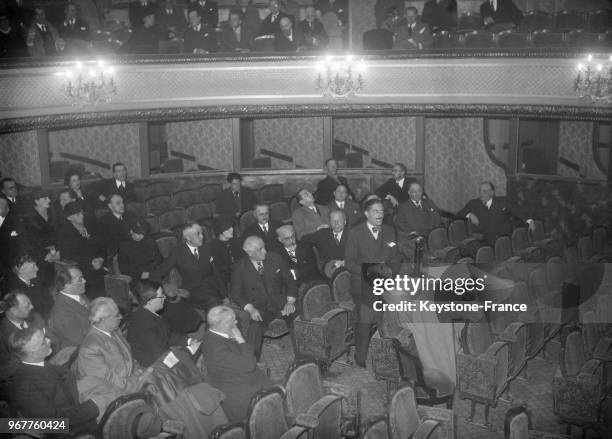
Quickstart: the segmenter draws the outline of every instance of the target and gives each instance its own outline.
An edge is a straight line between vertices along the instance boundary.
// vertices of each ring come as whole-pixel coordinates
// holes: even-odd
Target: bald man
[[[244,241],[243,248],[246,255],[235,264],[232,271],[230,298],[242,309],[250,315],[250,324],[247,334],[247,341],[254,349],[256,358],[260,359],[263,335],[269,323],[276,318],[284,318],[290,327],[296,312],[297,287],[295,281],[286,265],[278,254],[271,252],[267,252],[263,240],[256,236],[250,236]]]
[[[252,396],[262,389],[273,384],[267,375],[258,367],[252,346],[246,342],[237,325],[237,320],[234,310],[226,306],[216,306],[209,311],[207,317],[208,330],[204,336],[201,348],[210,384],[225,394],[225,399],[222,404],[224,410],[230,422],[240,421],[246,418],[249,404]]]

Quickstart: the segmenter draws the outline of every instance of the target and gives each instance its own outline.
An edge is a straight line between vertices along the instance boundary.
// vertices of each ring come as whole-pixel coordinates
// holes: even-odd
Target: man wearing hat
[[[213,267],[222,276],[226,289],[229,286],[233,264],[244,255],[241,245],[239,240],[234,237],[234,223],[232,217],[217,217],[213,223],[213,230],[215,234],[215,239],[210,243],[213,262]]]
[[[147,279],[162,263],[162,257],[156,244],[152,238],[147,233],[146,223],[142,220],[134,217],[128,221],[128,238],[119,243],[118,262],[121,273],[130,276],[133,282],[143,279]]]

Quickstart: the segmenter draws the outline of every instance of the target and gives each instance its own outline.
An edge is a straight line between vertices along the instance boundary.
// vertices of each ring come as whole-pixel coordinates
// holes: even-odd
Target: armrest
[[[584,363],[579,372],[577,377],[581,379],[589,379],[590,376],[597,380],[597,382],[600,382],[600,376],[603,371],[603,364],[601,361],[594,359],[590,359]]]
[[[322,381],[323,393],[337,395],[343,397],[342,406],[343,417],[348,418],[358,418],[360,413],[360,403],[361,391],[351,386],[336,383],[328,381]]]
[[[525,323],[519,322],[514,322],[509,324],[499,336],[499,340],[506,342],[511,343],[515,342],[517,338],[517,334],[521,328],[525,327]]]
[[[399,324],[402,328],[399,332],[394,338],[396,338],[400,344],[401,347],[406,348],[411,345],[411,344],[414,340],[414,337],[411,330],[407,327],[407,324],[403,323]]]
[[[601,361],[608,362],[612,361],[612,338],[604,337],[598,341],[593,353],[593,358]]]
[[[424,420],[432,420],[437,421],[443,423],[448,422],[453,420],[453,411],[449,409],[431,406],[420,405],[417,407],[417,411],[420,418]]]
[[[308,430],[306,428],[298,426],[293,426],[279,438],[282,439],[296,439],[300,437],[305,434]]]
[[[313,429],[319,426],[318,416],[308,413],[304,414],[299,414],[295,419],[295,424],[298,426],[303,427],[307,429]]]
[[[327,312],[322,316],[317,318],[313,318],[312,321],[313,323],[323,325],[327,325],[327,322],[333,318],[334,317],[342,313],[347,313],[347,311],[338,307]]]
[[[308,408],[307,415],[314,416],[317,420],[325,410],[330,406],[336,402],[340,402],[345,397],[337,395],[329,394],[322,397],[312,405]],[[296,421],[297,425],[302,425],[299,420],[301,415],[298,415]]]
[[[428,420],[422,423],[412,437],[414,439],[428,439],[434,430],[438,427],[439,423],[438,421]]]

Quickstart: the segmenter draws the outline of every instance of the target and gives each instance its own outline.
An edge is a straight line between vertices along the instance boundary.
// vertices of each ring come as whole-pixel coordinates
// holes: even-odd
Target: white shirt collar
[[[222,337],[226,339],[231,339],[231,337],[224,333],[216,331],[212,329],[209,329],[209,331]]]
[[[493,200],[492,198],[490,199],[486,202],[484,203],[488,209],[489,208],[490,208],[492,204],[492,200]]]
[[[199,252],[199,251],[198,247],[193,246],[187,243],[186,244],[188,247],[191,253],[193,254],[195,249],[198,249],[198,254]]]
[[[24,364],[26,364],[34,366],[44,367],[44,361],[42,362],[33,363],[24,361],[21,362]]]
[[[32,281],[27,281],[21,277],[19,276],[17,276],[21,281],[29,287],[30,285],[31,287]]]
[[[81,296],[79,295],[75,295],[66,293],[62,291],[60,291],[60,293],[71,299],[76,301],[77,302],[81,303]]]
[[[115,182],[117,187],[118,188],[123,185],[125,185],[125,182],[120,181],[116,179],[115,178]]]
[[[100,332],[101,332],[109,337],[112,337],[111,333],[110,333],[107,331],[101,329],[94,325],[92,325],[93,327],[94,328]]]
[[[122,215],[116,214],[115,212],[111,211],[111,212],[113,215],[114,216],[118,219],[122,220]]]
[[[403,186],[405,179],[403,176],[400,180],[396,180],[396,182],[400,188],[403,188]]]
[[[345,205],[345,201],[335,201],[336,205],[340,208],[343,209]]]
[[[411,201],[412,201],[414,205],[418,207],[418,206],[422,205],[422,200],[418,200],[416,201],[411,199]]]
[[[21,324],[14,321],[7,317],[8,321],[12,323],[17,329],[22,329]],[[28,328],[29,326],[25,320],[23,323],[25,328]]]
[[[263,225],[258,223],[260,228],[261,228],[263,232],[264,228],[265,226],[265,229],[269,231],[269,223],[267,222],[264,224]]]
[[[368,228],[372,234],[373,235],[378,236],[378,233],[380,232],[375,233],[373,230],[374,225],[373,225],[368,222],[366,222],[366,224]],[[381,228],[382,230],[382,227]]]
[[[341,240],[343,232],[343,230],[339,232],[333,232],[333,229],[332,232],[335,238],[337,235],[338,240]]]

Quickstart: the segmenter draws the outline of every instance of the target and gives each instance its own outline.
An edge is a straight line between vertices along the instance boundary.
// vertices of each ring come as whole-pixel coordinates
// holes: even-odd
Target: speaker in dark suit
[[[296,283],[286,265],[278,254],[266,251],[263,240],[258,237],[248,237],[245,241],[243,248],[247,254],[233,266],[230,298],[241,308],[249,313],[251,320],[247,335],[247,340],[254,348],[256,359],[260,357],[263,335],[268,325],[274,318],[284,318],[290,326],[295,315],[295,304],[297,296],[297,290]]]
[[[364,281],[362,274],[362,264],[378,264],[380,272],[385,276],[391,276],[398,272],[400,265],[400,260],[395,233],[392,227],[382,224],[384,216],[384,209],[381,200],[374,199],[367,202],[364,207],[366,222],[358,225],[351,229],[346,248],[345,265],[351,274],[351,289],[357,308],[358,323],[356,327],[356,348],[355,359],[357,364],[364,367],[367,355],[371,326],[379,319],[379,315],[372,308],[374,296],[370,285]]]

